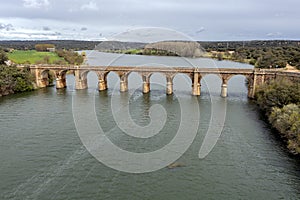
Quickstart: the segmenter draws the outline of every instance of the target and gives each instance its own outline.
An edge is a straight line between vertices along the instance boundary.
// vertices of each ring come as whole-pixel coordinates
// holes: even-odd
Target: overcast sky
[[[300,0],[181,0],[9,0],[0,2],[0,40],[13,39],[58,39],[99,40],[108,39],[120,33],[129,32],[140,28],[153,27],[164,30],[166,29],[180,32],[187,37],[196,40],[244,40],[267,39],[300,39],[300,11]]]

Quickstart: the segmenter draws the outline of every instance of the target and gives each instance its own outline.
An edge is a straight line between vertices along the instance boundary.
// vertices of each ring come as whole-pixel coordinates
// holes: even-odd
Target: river
[[[143,95],[141,91],[141,77],[135,73],[129,75],[129,92],[124,94],[118,93],[118,76],[113,73],[108,76],[108,91],[97,92],[97,75],[91,71],[88,75],[89,89],[80,91],[74,89],[74,75],[68,75],[67,80],[68,88],[56,91],[55,87],[46,88],[35,91],[0,98],[0,199],[133,199],[280,199],[300,199],[300,162],[288,154],[283,145],[263,120],[255,104],[247,99],[247,90],[244,76],[235,76],[228,82],[228,95],[226,99],[220,97],[221,81],[217,76],[209,75],[202,80],[202,93],[200,97],[191,97],[191,81],[183,76],[176,76],[174,82],[174,95],[168,97],[165,93],[165,78],[160,74],[154,74],[151,78],[151,93]],[[85,98],[90,96],[95,99],[95,113],[101,126],[113,143],[128,151],[143,152],[154,151],[169,143],[176,134],[181,120],[181,114],[179,98],[185,99],[189,109],[193,110],[197,105],[200,111],[199,127],[195,130],[197,134],[188,150],[176,161],[184,166],[172,169],[164,168],[148,173],[133,174],[116,170],[106,166],[91,155],[84,146],[77,132],[73,116],[73,108],[74,98]],[[88,52],[88,64],[93,65],[100,64],[125,65],[165,65],[174,66],[227,67],[250,68],[253,66],[225,61],[213,61],[209,59],[188,59],[164,57],[129,56]],[[150,122],[149,111],[151,106],[158,104],[165,108],[168,117],[159,134],[147,139],[134,139],[125,134],[117,125],[111,109],[114,96],[122,101],[128,101],[131,117],[136,124],[144,126]],[[203,159],[199,159],[198,154],[208,129],[212,114],[212,101],[220,111],[226,106],[226,116],[220,137],[211,152]]]

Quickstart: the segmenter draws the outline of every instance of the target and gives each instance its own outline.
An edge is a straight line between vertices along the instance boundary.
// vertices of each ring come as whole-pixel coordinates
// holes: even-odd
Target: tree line
[[[296,154],[300,154],[300,82],[292,82],[286,79],[282,79],[260,86],[256,92],[255,99],[260,108],[266,115],[269,122],[278,132],[285,140],[287,144],[287,147],[291,153]]]
[[[84,55],[85,55],[84,53],[80,54],[76,52],[69,50],[57,50],[56,52],[58,56],[64,58],[65,61],[69,64],[75,64],[79,65],[83,63],[84,59]]]
[[[236,61],[241,62],[245,62],[255,66],[257,68],[283,68],[287,66],[287,64],[295,67],[300,70],[300,47],[292,46],[288,46],[286,47],[255,47],[257,48],[250,47],[238,48],[233,52],[227,51],[223,52],[219,52],[215,55],[213,57],[219,60],[223,60],[223,59]]]
[[[40,44],[51,44],[55,46],[58,49],[75,50],[73,51],[82,50],[92,50],[101,42],[97,41],[87,41],[67,40],[46,40],[40,41],[42,40],[36,41],[24,41],[18,40],[20,41],[0,41],[0,47],[7,50],[11,49],[22,50],[35,50],[35,45]]]

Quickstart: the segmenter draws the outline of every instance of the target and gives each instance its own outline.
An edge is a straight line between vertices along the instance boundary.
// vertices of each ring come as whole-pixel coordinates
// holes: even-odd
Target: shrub
[[[1,66],[2,64],[6,64],[5,63],[8,59],[8,57],[6,53],[7,52],[5,52],[2,50],[0,50],[0,62]]]
[[[5,95],[12,93],[16,93],[21,92],[30,91],[34,89],[32,82],[33,82],[33,78],[29,71],[25,69],[19,69],[15,66],[10,66],[0,65],[0,96]]]

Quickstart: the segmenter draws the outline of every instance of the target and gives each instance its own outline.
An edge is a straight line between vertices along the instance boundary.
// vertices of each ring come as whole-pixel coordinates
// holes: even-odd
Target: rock
[[[168,169],[172,169],[181,167],[185,167],[186,166],[182,163],[174,162],[176,163],[173,163],[167,166]]]

